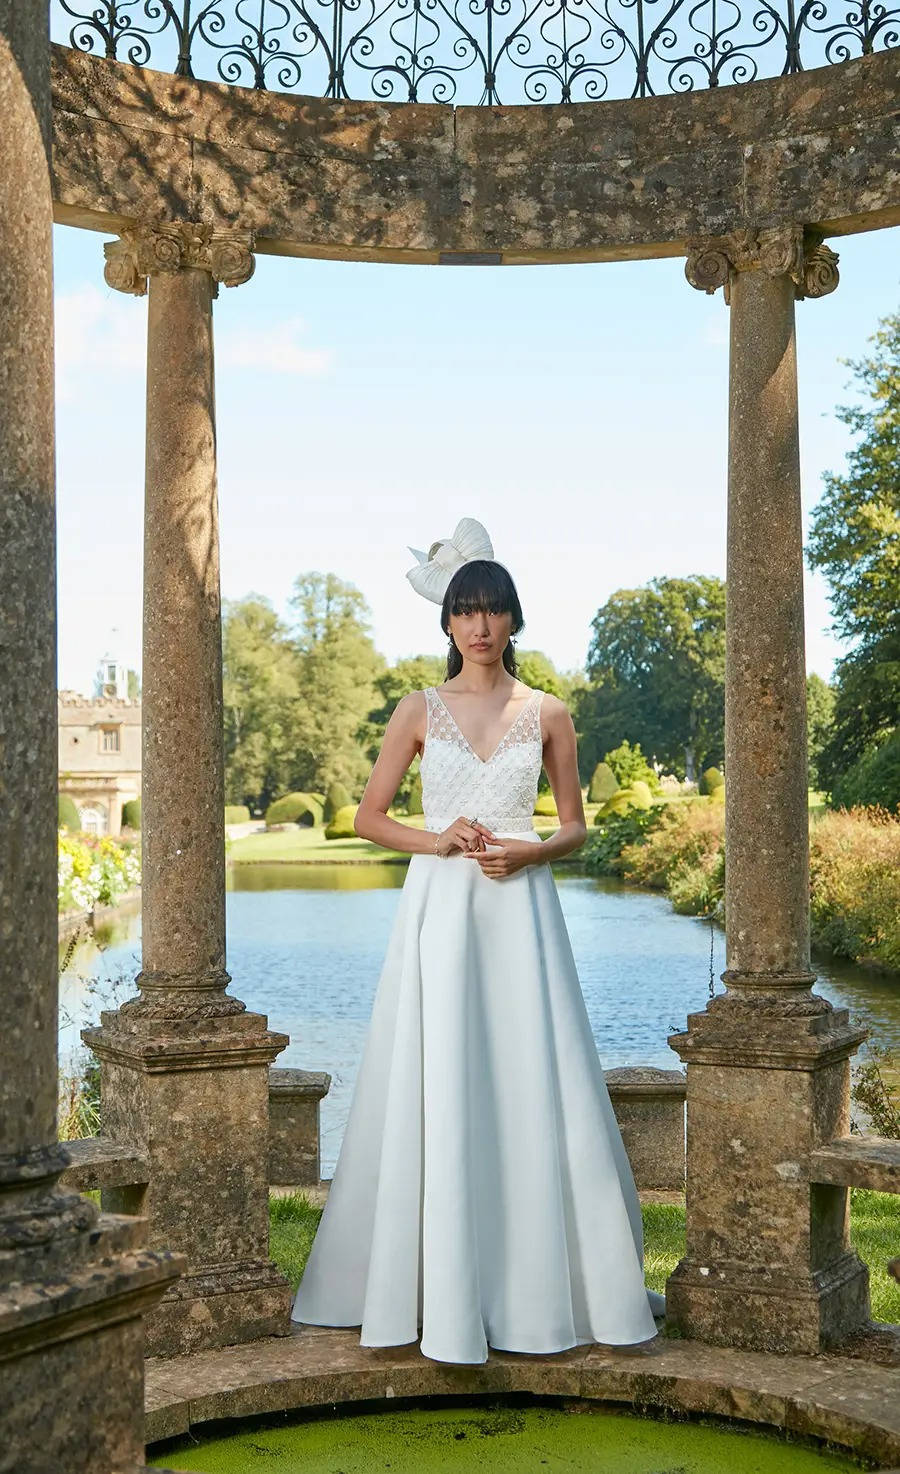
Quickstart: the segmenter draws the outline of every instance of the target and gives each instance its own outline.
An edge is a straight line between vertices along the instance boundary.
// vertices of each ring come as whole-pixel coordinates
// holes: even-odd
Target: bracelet
[[[440,832],[435,836],[434,854],[439,856],[441,858],[447,858],[443,853],[439,851],[438,846],[440,836]]]

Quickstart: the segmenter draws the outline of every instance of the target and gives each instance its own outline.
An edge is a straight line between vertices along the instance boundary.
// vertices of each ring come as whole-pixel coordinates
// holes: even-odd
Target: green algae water
[[[572,1474],[723,1474],[806,1474],[858,1470],[860,1466],[843,1455],[780,1440],[763,1432],[730,1430],[688,1422],[662,1422],[597,1408],[574,1412],[544,1407],[476,1407],[468,1406],[328,1417],[272,1428],[246,1428],[226,1436],[168,1446],[166,1453],[149,1458],[149,1466],[203,1474],[254,1474],[269,1469],[274,1474],[458,1474],[482,1474],[487,1463],[492,1474],[531,1474],[532,1470]]]

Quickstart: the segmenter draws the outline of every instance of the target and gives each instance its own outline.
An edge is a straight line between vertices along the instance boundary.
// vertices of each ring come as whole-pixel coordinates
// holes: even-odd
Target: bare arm
[[[587,833],[577,762],[577,743],[573,721],[565,703],[547,692],[542,702],[546,731],[544,763],[556,804],[561,827],[539,846],[539,860],[548,862],[574,851],[584,843]]]
[[[408,768],[424,743],[425,721],[425,696],[420,690],[402,697],[388,721],[380,751],[369,778],[354,819],[354,829],[356,834],[384,847],[411,854],[435,854],[435,832],[419,829],[390,818],[387,811]],[[480,826],[471,826],[463,817],[441,834],[441,849],[445,855],[469,841],[483,848]]]

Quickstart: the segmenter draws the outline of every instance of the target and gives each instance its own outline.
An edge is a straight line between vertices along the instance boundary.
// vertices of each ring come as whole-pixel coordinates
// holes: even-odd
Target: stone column
[[[101,1059],[102,1134],[140,1149],[151,1165],[141,1210],[148,1215],[151,1242],[177,1247],[188,1257],[188,1272],[147,1321],[148,1347],[157,1354],[176,1354],[288,1331],[290,1287],[268,1257],[268,1066],[288,1041],[226,990],[222,678],[212,312],[218,281],[235,286],[253,274],[252,238],[192,223],[132,228],[106,247],[108,284],[141,296],[149,283],[144,583],[142,848],[143,966],[136,980],[141,993],[83,1035]],[[122,1207],[113,1188],[102,1200]]]
[[[142,1224],[99,1217],[92,1202],[57,1186],[68,1157],[57,1139],[57,778],[54,435],[49,43],[46,0],[0,0],[0,105],[7,145],[0,151],[0,806],[0,996],[3,1004],[0,1061],[0,1465],[23,1474],[59,1467],[75,1474],[132,1469],[143,1463],[143,1364],[141,1312],[175,1278],[180,1262],[142,1249]]]
[[[687,1251],[667,1284],[667,1314],[684,1335],[730,1345],[813,1353],[840,1339],[868,1319],[868,1272],[849,1247],[847,1191],[809,1184],[809,1153],[849,1129],[849,1058],[865,1034],[849,1026],[847,1013],[813,993],[809,949],[807,768],[802,546],[794,298],[822,296],[837,286],[836,255],[811,232],[792,226],[691,243],[685,272],[692,285],[710,292],[722,285],[731,312],[726,631],[726,990],[668,1041],[687,1064]]]

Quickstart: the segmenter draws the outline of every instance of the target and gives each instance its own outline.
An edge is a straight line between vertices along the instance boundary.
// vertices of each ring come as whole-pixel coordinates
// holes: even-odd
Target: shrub
[[[900,803],[900,727],[881,744],[865,753],[861,759],[835,782],[832,797],[834,805],[847,808],[861,805],[882,807],[894,811]]]
[[[605,758],[617,781],[623,787],[630,786],[637,778],[646,783],[653,792],[659,789],[658,777],[643,755],[639,744],[632,745],[626,740],[616,749],[606,753]]]
[[[313,795],[296,791],[274,801],[266,811],[265,819],[267,826],[288,823],[299,823],[309,826],[322,824],[322,808]]]
[[[242,805],[225,805],[225,824],[242,824],[250,821],[250,812],[249,807]]]
[[[724,786],[725,780],[719,769],[715,767],[710,767],[702,773],[699,786],[699,792],[703,795],[711,795],[716,789]]]
[[[76,804],[69,794],[59,793],[58,798],[58,827],[76,833],[81,830],[81,819]]]
[[[635,808],[646,809],[652,807],[652,797],[649,785],[644,781],[640,779],[636,779],[631,786],[632,802]]]
[[[412,780],[407,801],[406,815],[417,815],[423,813],[422,794],[422,781],[420,772],[416,772]]]
[[[354,819],[359,805],[349,804],[340,808],[336,813],[330,823],[326,825],[324,832],[326,840],[350,838],[355,838]]]
[[[647,835],[644,843],[633,845],[622,853],[623,873],[626,877],[653,888],[667,889],[676,872],[686,877],[692,869],[701,868],[711,873],[714,862],[724,847],[724,815],[719,807],[703,802],[688,800],[677,805],[658,807],[659,821]]]
[[[60,911],[93,911],[96,905],[114,904],[123,894],[140,883],[141,874],[139,853],[136,847],[107,837],[84,836],[75,839],[61,831],[58,842],[58,907]]]
[[[583,851],[584,866],[593,873],[617,875],[621,873],[620,856],[626,846],[639,843],[660,822],[663,810],[658,805],[648,810],[629,809],[626,813],[612,814],[601,824],[599,818],[595,822],[596,832],[590,834]]]
[[[556,802],[552,792],[539,793],[536,799],[533,812],[537,816],[558,816],[558,812]]]
[[[810,825],[811,941],[836,955],[852,961],[867,960],[900,971],[900,815],[879,807],[857,807],[847,810],[827,811]]]
[[[619,783],[609,764],[604,761],[597,764],[592,775],[588,791],[588,802],[601,804],[607,801],[619,788]]]
[[[348,806],[352,803],[351,795],[343,784],[336,780],[328,786],[324,802],[323,815],[326,822],[330,822],[341,808]]]
[[[133,830],[140,831],[142,822],[142,814],[141,797],[123,803],[122,810],[122,826]]]

